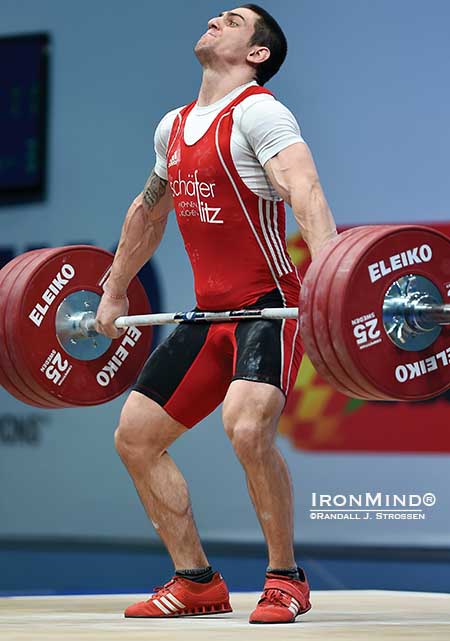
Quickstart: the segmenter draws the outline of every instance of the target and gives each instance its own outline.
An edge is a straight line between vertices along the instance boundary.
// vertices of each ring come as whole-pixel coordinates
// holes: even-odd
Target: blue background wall
[[[443,1],[333,0],[262,2],[284,27],[290,46],[286,63],[269,87],[296,115],[317,162],[324,188],[339,224],[449,220],[448,171],[450,85],[448,79],[450,3]],[[204,0],[187,5],[179,0],[166,4],[137,0],[127,3],[116,0],[72,3],[55,0],[3,0],[0,9],[0,35],[47,30],[52,37],[49,148],[49,191],[44,203],[0,209],[0,246],[18,253],[33,244],[59,245],[88,240],[109,249],[117,242],[123,217],[131,198],[140,190],[154,162],[153,131],[164,112],[194,99],[200,83],[200,68],[191,51],[209,17],[232,6]],[[5,540],[58,539],[135,542],[157,541],[113,450],[112,435],[123,398],[95,409],[38,412],[22,405],[0,390],[0,415],[39,423],[40,443],[0,442],[0,536]],[[448,456],[359,456],[317,455],[294,452],[283,438],[279,444],[290,465],[296,492],[296,542],[306,544],[373,545],[449,548],[450,511],[447,504]],[[201,535],[211,541],[257,544],[263,541],[245,490],[243,475],[225,438],[217,411],[174,447],[174,456],[189,480]],[[440,502],[427,522],[362,524],[344,523],[331,526],[307,520],[311,492],[435,492]],[[159,274],[165,310],[189,308],[193,300],[190,270],[173,218],[153,264]],[[3,588],[17,591],[16,558],[9,547],[4,556]],[[192,464],[193,452],[210,453],[202,473]],[[204,491],[208,474],[217,477],[215,492]],[[367,586],[375,586],[373,576],[358,566]],[[336,579],[335,586],[351,584]],[[288,231],[296,230],[291,217]]]
[[[316,159],[323,183],[339,224],[375,221],[445,219],[448,214],[447,172],[450,131],[447,120],[450,89],[447,81],[449,52],[448,27],[450,8],[446,0],[416,1],[322,0],[299,3],[292,1],[262,3],[278,18],[288,37],[289,53],[286,63],[269,87],[295,112]],[[164,4],[135,0],[126,4],[117,0],[73,3],[50,0],[2,0],[0,29],[3,34],[37,30],[51,31],[53,41],[50,155],[50,198],[45,205],[26,208],[18,217],[16,208],[1,213],[11,241],[23,242],[23,223],[41,220],[42,241],[51,236],[74,238],[89,232],[108,246],[117,238],[122,216],[132,196],[139,190],[153,164],[153,131],[163,113],[196,97],[200,81],[200,68],[191,50],[205,28],[207,19],[225,7],[221,2],[199,0],[188,5],[180,1]],[[80,215],[91,222],[80,225]]]

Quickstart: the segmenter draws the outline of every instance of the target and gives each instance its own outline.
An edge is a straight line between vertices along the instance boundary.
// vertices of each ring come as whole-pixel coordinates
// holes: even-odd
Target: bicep
[[[289,203],[293,190],[306,186],[310,185],[319,181],[317,170],[311,153],[307,144],[302,142],[298,142],[287,147],[266,162],[264,166],[264,169],[272,185],[280,196]]]

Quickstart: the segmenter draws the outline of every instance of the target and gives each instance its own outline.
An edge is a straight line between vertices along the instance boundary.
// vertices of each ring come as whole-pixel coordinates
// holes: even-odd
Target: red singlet
[[[250,86],[219,113],[205,134],[194,145],[187,145],[184,140],[186,118],[196,103],[192,103],[181,110],[174,122],[168,142],[167,158],[168,174],[178,223],[193,270],[197,305],[202,310],[238,309],[254,304],[261,296],[277,288],[285,306],[297,306],[300,286],[298,274],[287,252],[285,237],[285,210],[283,201],[265,200],[251,191],[240,177],[233,162],[230,147],[234,107],[251,94],[271,92],[259,86]]]

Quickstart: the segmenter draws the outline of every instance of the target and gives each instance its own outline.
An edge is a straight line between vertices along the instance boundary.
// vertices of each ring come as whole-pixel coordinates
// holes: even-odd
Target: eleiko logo
[[[401,364],[396,367],[395,374],[396,380],[402,383],[416,378],[443,367],[447,367],[450,362],[450,347],[440,352],[432,355],[424,359],[410,363]]]
[[[371,264],[368,267],[369,276],[372,283],[387,275],[393,271],[412,265],[430,261],[433,256],[432,248],[428,244],[424,244],[419,247],[415,247],[412,249],[408,249],[392,256],[386,261],[384,260]]]
[[[40,303],[37,303],[30,313],[29,318],[36,326],[40,326],[47,312],[59,293],[63,288],[75,275],[75,270],[73,266],[67,263],[63,265],[61,269],[43,293],[41,297],[45,304],[43,307]]]
[[[128,356],[130,352],[125,347],[133,348],[143,333],[137,328],[131,325],[128,329],[121,342],[121,343],[106,365],[96,374],[96,379],[99,386],[106,387],[110,384],[116,373]]]

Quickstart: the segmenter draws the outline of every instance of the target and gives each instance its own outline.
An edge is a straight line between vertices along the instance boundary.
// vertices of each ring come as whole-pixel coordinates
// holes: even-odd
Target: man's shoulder
[[[171,110],[164,114],[162,118],[161,118],[158,126],[162,126],[164,127],[171,126],[177,116],[186,105],[182,105],[184,106],[181,106]]]
[[[244,136],[245,134],[257,130],[262,132],[270,130],[274,125],[278,125],[283,122],[298,126],[295,117],[288,107],[271,94],[261,94],[263,93],[249,96],[236,106],[233,116],[233,120]]]
[[[162,117],[157,126],[155,133],[155,142],[156,144],[160,143],[164,145],[167,145],[174,122],[178,115],[184,107],[184,106],[178,107],[168,112]]]
[[[271,113],[286,109],[285,105],[280,101],[271,93],[258,93],[247,96],[235,107],[235,120],[240,119],[244,116],[256,114],[264,114],[267,110]]]

